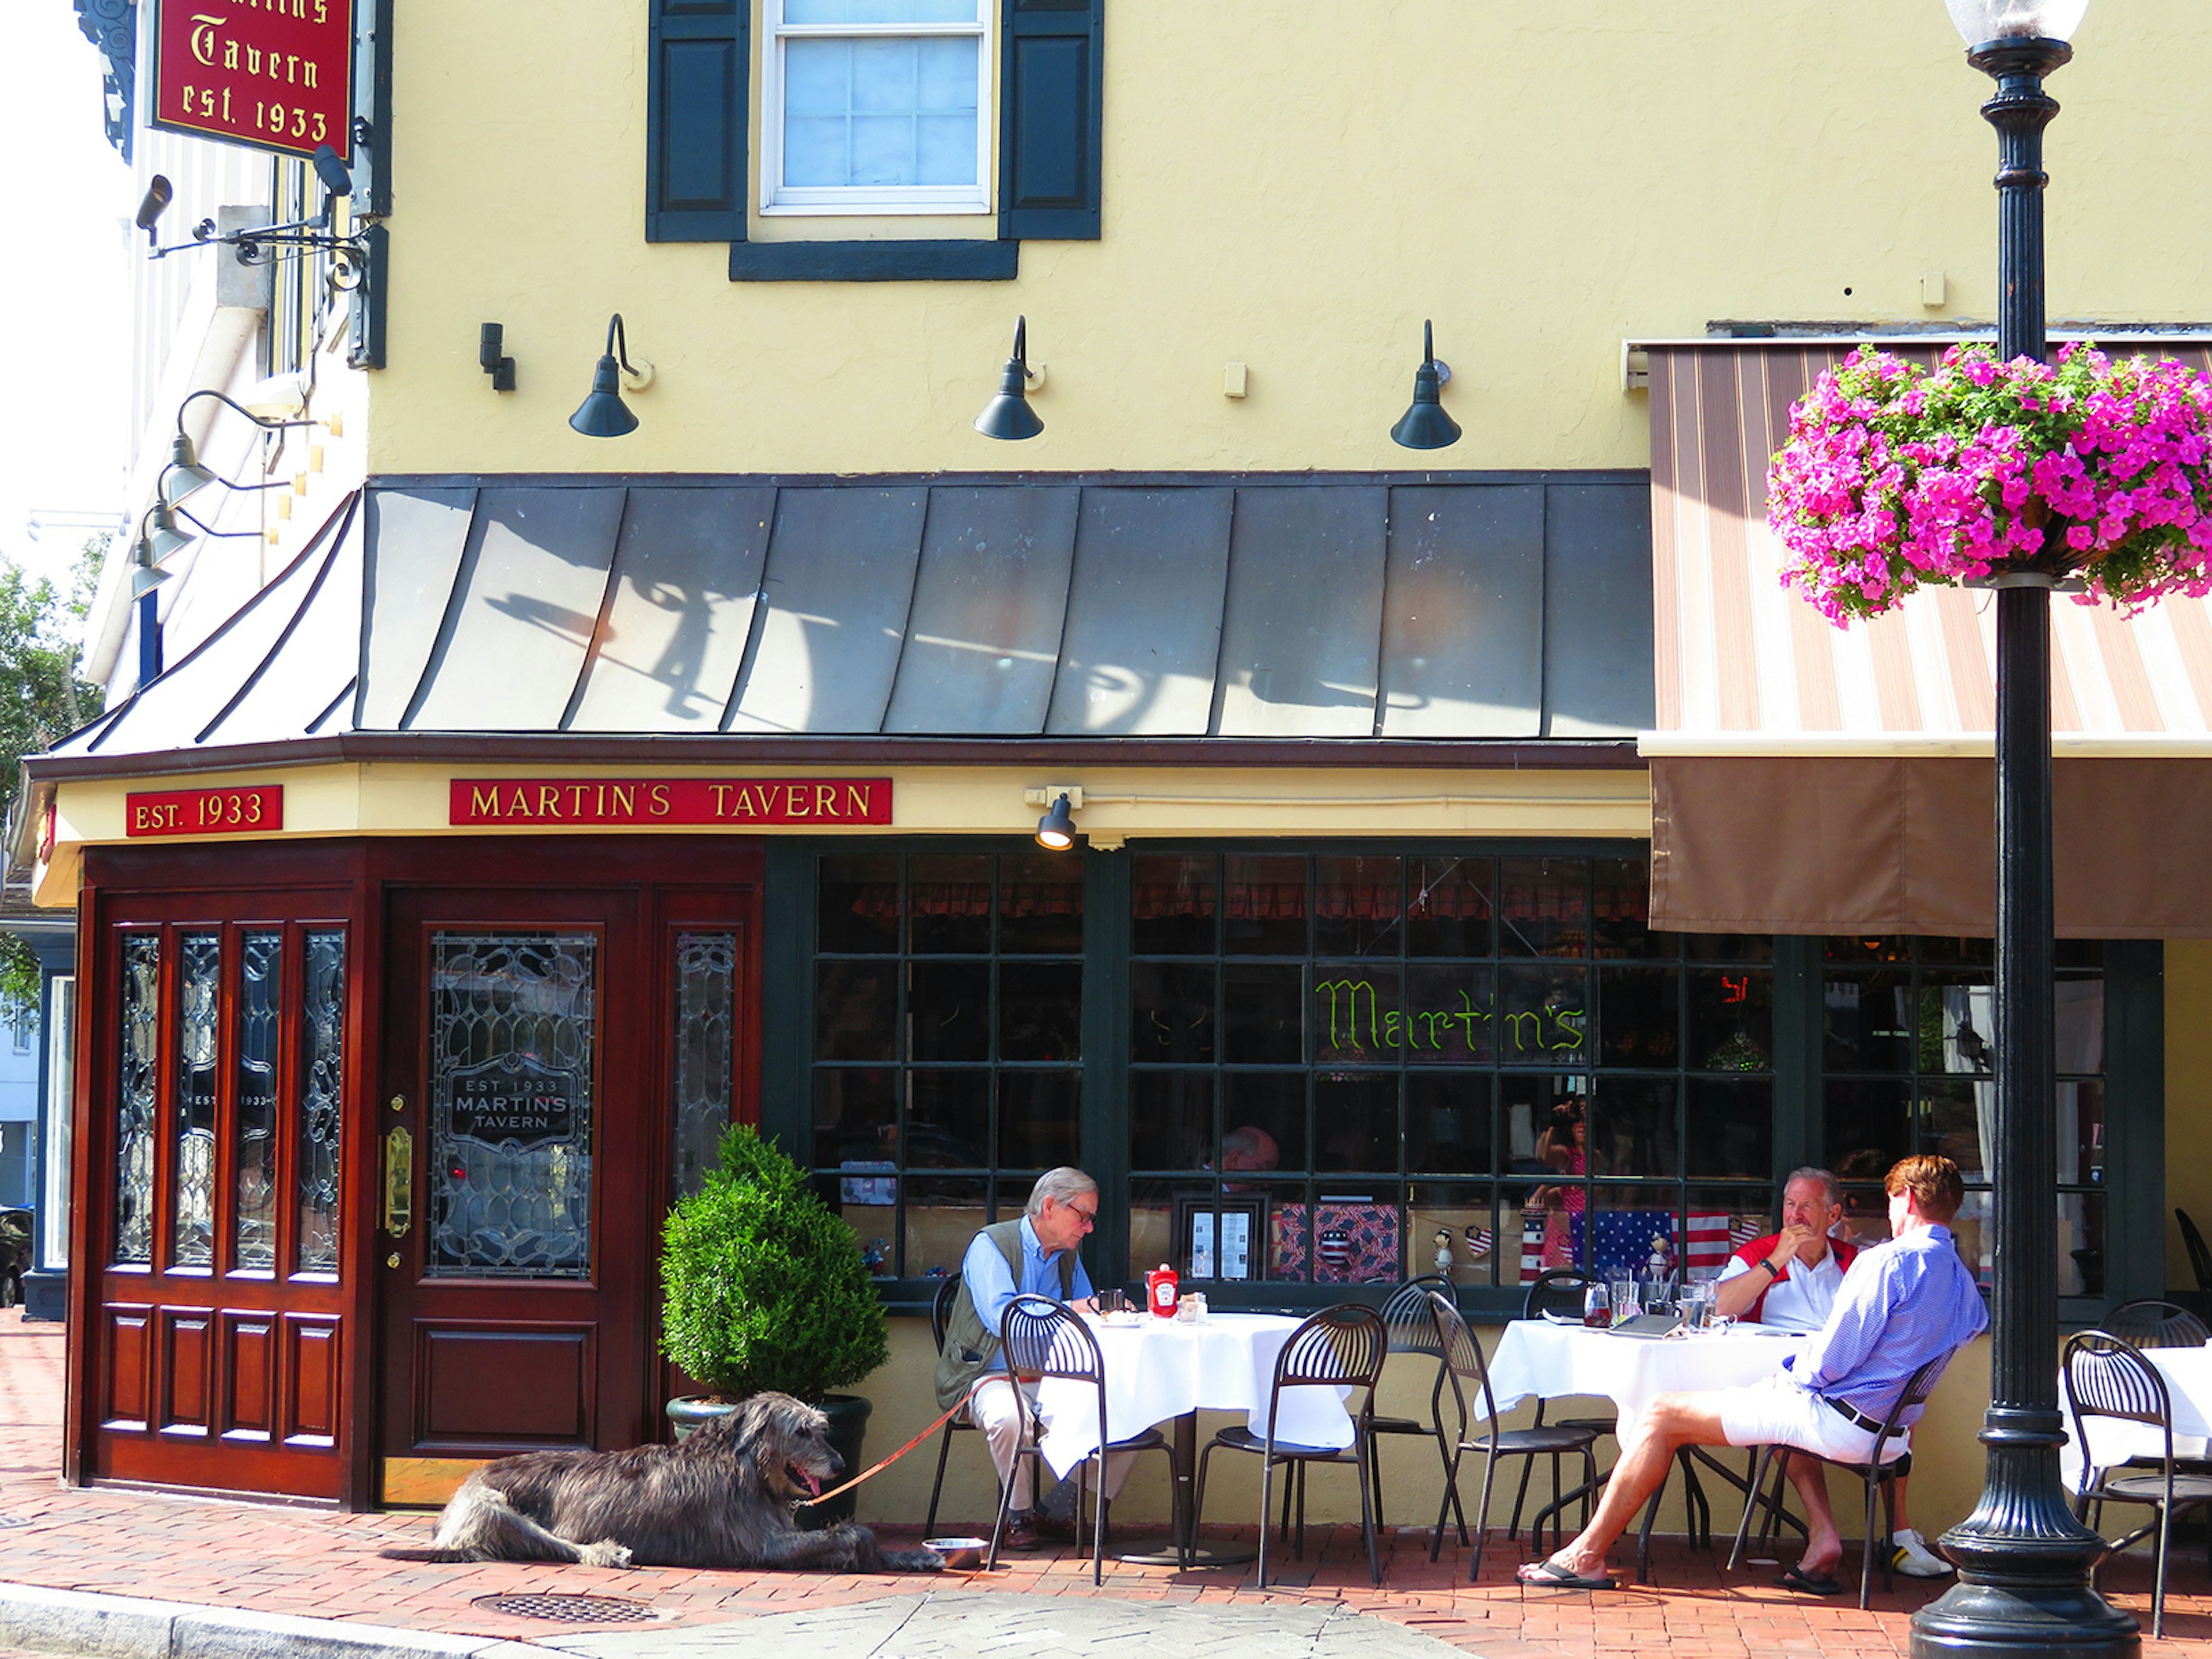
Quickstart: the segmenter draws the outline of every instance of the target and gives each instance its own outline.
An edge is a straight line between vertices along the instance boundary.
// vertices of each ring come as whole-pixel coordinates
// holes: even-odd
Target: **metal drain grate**
[[[506,1594],[474,1598],[472,1607],[514,1617],[577,1624],[619,1624],[649,1621],[658,1617],[648,1604],[620,1598],[574,1594]]]

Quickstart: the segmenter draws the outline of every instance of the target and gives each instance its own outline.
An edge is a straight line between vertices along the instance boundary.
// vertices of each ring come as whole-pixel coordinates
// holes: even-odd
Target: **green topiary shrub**
[[[720,1398],[735,1399],[767,1390],[784,1391],[811,1402],[862,1379],[888,1360],[884,1311],[849,1228],[823,1204],[799,1166],[749,1126],[727,1132],[720,1148],[720,1167],[707,1174],[702,1189],[677,1203],[664,1228],[662,1347],[668,1358]]]

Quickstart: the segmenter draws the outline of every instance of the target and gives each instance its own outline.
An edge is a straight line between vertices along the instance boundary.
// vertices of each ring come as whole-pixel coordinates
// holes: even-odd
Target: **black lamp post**
[[[1984,1491],[1974,1513],[1942,1539],[1959,1570],[1959,1583],[1912,1619],[1913,1656],[2026,1655],[2057,1659],[2136,1654],[2141,1646],[2136,1621],[2097,1595],[2089,1576],[2106,1547],[2070,1514],[2059,1477],[2057,1449],[2064,1437],[2058,1404],[2052,860],[2049,602],[2058,566],[1997,577],[1995,1128],[1992,1135],[1994,1251],[1991,1401],[1979,1438],[1988,1449]],[[1981,111],[2000,136],[1999,357],[2045,359],[2043,131],[2059,107],[2043,90],[2043,77],[2066,63],[2087,0],[1946,0],[1974,66],[1993,77],[1996,91]]]

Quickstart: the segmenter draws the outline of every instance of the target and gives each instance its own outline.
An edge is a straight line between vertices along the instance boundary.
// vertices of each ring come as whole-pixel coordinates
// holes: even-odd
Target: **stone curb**
[[[0,1582],[0,1646],[106,1659],[545,1659],[546,1650],[526,1643],[294,1616],[256,1613]]]

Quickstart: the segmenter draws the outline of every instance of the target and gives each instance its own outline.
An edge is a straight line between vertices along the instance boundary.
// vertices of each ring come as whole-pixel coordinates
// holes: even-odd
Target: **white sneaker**
[[[1936,1578],[1951,1575],[1954,1570],[1950,1564],[1931,1552],[1915,1528],[1905,1528],[1892,1534],[1893,1565],[1896,1571],[1909,1577],[1925,1578]]]

